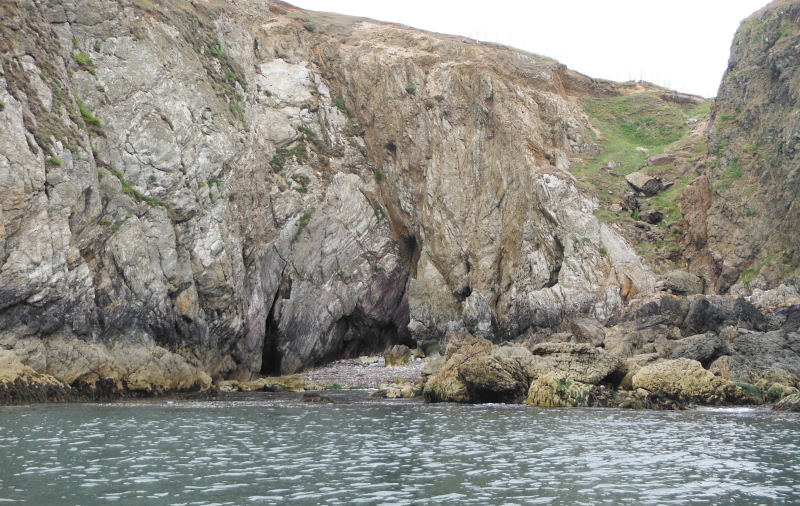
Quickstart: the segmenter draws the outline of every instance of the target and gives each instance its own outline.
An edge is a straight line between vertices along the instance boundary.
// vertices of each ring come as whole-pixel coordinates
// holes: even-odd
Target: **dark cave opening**
[[[275,313],[281,293],[280,289],[276,293],[266,320],[264,340],[260,373],[269,376],[280,374],[281,356],[278,346],[278,323],[275,319]]]
[[[400,242],[400,256],[408,262],[409,275],[416,280],[417,274],[417,267],[421,252],[416,236],[412,235],[403,237]]]
[[[283,278],[279,287],[274,297],[265,325],[265,332],[260,373],[264,375],[279,375],[282,359],[282,355],[278,346],[278,322],[276,319],[276,312],[278,305],[279,299],[288,299],[291,297],[292,285],[292,278],[288,276]]]

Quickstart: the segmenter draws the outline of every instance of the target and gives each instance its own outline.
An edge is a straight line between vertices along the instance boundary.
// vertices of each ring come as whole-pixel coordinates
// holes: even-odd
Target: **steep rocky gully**
[[[96,398],[203,390],[215,382],[294,373],[341,358],[376,353],[398,343],[443,356],[425,391],[430,400],[502,400],[547,405],[592,403],[601,388],[617,404],[653,406],[671,402],[738,402],[775,387],[792,394],[800,378],[797,292],[800,122],[798,2],[777,1],[742,24],[717,101],[711,102],[645,84],[593,80],[541,55],[365,19],[309,12],[276,1],[154,0],[11,0],[0,4],[0,239],[0,400]],[[486,379],[488,370],[510,374],[503,389]],[[471,365],[465,354],[474,347],[484,365]],[[701,379],[683,388],[681,374]],[[640,393],[620,399],[616,388]]]

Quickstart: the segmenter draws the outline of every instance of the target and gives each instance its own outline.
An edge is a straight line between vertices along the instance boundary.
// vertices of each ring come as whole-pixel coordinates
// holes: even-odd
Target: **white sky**
[[[572,69],[593,77],[623,81],[640,78],[681,91],[709,97],[715,96],[728,59],[731,41],[740,21],[767,4],[767,0],[480,0],[288,0],[292,4],[305,9],[340,13],[399,23],[430,31],[466,36],[501,43],[555,58]]]

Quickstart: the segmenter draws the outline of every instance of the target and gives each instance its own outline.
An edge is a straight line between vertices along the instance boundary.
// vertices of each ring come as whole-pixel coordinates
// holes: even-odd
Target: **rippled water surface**
[[[336,404],[303,404],[298,397],[252,397],[236,401],[45,405],[0,408],[0,501],[25,501],[34,504],[141,504],[432,504],[455,503],[480,504],[641,504],[646,503],[749,504],[800,503],[800,416],[743,408],[681,412],[636,412],[616,410],[538,409],[522,406],[488,405],[477,406],[429,405],[407,401],[369,402],[363,393],[341,393]]]

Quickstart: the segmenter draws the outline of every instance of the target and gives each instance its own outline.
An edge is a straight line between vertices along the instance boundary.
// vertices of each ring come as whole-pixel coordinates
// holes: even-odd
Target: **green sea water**
[[[800,504],[800,416],[749,408],[730,408],[667,412],[590,409],[545,409],[504,405],[432,405],[414,401],[372,401],[362,392],[335,392],[335,404],[304,404],[300,395],[249,395],[221,401],[162,401],[0,407],[0,501],[34,504],[636,504]]]

